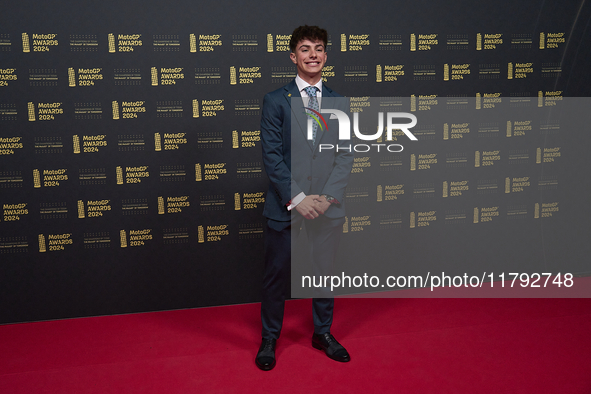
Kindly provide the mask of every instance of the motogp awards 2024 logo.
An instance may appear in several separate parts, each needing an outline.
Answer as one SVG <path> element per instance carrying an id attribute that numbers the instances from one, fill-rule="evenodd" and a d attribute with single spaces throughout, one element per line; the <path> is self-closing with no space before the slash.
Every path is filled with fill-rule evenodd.
<path id="1" fill-rule="evenodd" d="M 307 140 L 313 140 L 313 125 L 315 121 L 319 128 L 329 130 L 326 121 L 322 114 L 331 114 L 331 119 L 337 118 L 339 127 L 339 140 L 346 141 L 351 139 L 351 123 L 347 114 L 341 110 L 333 109 L 321 109 L 320 112 L 305 106 L 306 110 L 311 111 L 307 114 L 309 117 L 307 124 Z M 412 141 L 417 141 L 417 138 L 408 130 L 417 124 L 417 119 L 415 115 L 403 112 L 386 112 L 386 140 L 392 141 L 393 130 L 400 130 Z M 344 151 L 364 153 L 373 150 L 378 152 L 383 151 L 387 151 L 393 153 L 398 153 L 403 151 L 403 146 L 399 144 L 370 143 L 372 144 L 349 144 L 343 145 L 323 144 L 319 144 L 319 151 L 328 150 Z M 384 112 L 378 112 L 378 121 L 377 132 L 374 134 L 362 134 L 359 130 L 359 112 L 353 113 L 353 130 L 357 138 L 364 141 L 376 141 L 382 136 L 384 128 Z M 394 119 L 409 119 L 411 123 L 394 123 Z"/>

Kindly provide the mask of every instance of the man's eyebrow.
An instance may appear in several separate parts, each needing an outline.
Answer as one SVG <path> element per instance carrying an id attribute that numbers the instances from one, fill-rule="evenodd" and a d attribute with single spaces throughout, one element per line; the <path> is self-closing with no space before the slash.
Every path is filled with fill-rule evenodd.
<path id="1" fill-rule="evenodd" d="M 304 47 L 309 48 L 312 46 L 308 44 L 303 44 L 298 48 L 300 49 Z M 324 48 L 324 45 L 322 44 L 316 44 L 315 46 L 316 48 L 320 47 Z"/>

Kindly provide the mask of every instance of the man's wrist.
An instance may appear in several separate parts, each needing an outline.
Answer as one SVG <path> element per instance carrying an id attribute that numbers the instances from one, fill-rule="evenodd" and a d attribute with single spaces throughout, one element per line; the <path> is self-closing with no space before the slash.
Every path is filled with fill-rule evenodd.
<path id="1" fill-rule="evenodd" d="M 306 196 L 304 192 L 300 192 L 299 194 L 292 198 L 292 199 L 287 205 L 287 210 L 290 211 L 296 208 L 297 205 L 302 201 L 303 201 Z"/>
<path id="2" fill-rule="evenodd" d="M 339 204 L 338 200 L 332 196 L 326 194 L 322 194 L 321 197 L 324 197 L 328 203 L 329 202 L 331 204 Z"/>

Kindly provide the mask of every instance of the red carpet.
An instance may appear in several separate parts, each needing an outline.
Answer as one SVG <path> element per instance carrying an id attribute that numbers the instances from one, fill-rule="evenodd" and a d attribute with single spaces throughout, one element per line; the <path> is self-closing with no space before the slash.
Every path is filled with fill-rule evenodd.
<path id="1" fill-rule="evenodd" d="M 338 299 L 333 334 L 350 350 L 352 362 L 344 364 L 334 362 L 311 346 L 311 304 L 309 300 L 288 301 L 283 334 L 278 343 L 278 366 L 270 372 L 259 371 L 254 364 L 254 357 L 260 342 L 259 304 L 9 325 L 0 326 L 0 393 L 277 393 L 591 393 L 591 299 Z"/>

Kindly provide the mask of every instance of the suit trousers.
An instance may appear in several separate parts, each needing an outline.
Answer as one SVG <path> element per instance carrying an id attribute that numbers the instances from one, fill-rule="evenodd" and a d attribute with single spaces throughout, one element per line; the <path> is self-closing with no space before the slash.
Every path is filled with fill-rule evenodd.
<path id="1" fill-rule="evenodd" d="M 329 275 L 338 249 L 344 218 L 331 219 L 323 215 L 308 221 L 296 213 L 291 221 L 284 222 L 268 219 L 265 240 L 265 267 L 263 281 L 263 291 L 261 307 L 262 335 L 263 339 L 278 339 L 281 331 L 283 321 L 285 300 L 290 297 L 291 279 L 292 245 L 296 244 L 300 231 L 304 225 L 307 236 L 306 247 L 310 249 L 305 252 L 313 261 L 315 275 Z M 333 318 L 334 298 L 312 298 L 314 333 L 323 334 L 330 331 Z"/>

